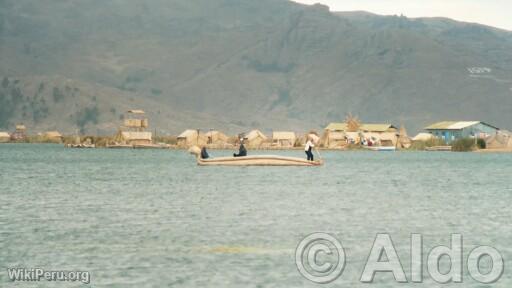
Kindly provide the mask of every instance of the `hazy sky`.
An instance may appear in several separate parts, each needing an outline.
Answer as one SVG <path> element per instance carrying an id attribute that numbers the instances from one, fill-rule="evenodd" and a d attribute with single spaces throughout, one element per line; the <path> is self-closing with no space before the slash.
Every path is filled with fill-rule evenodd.
<path id="1" fill-rule="evenodd" d="M 332 11 L 344 11 L 363 10 L 384 15 L 398 15 L 402 14 L 408 17 L 433 17 L 440 16 L 468 22 L 475 22 L 510 30 L 512 30 L 512 0 L 294 0 L 297 2 L 308 4 L 320 3 L 328 5 Z"/>

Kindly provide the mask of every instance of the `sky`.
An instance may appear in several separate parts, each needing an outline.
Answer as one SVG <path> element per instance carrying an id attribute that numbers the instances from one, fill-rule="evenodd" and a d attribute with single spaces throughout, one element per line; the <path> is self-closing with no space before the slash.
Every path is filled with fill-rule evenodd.
<path id="1" fill-rule="evenodd" d="M 296 2 L 307 4 L 321 3 L 329 6 L 331 11 L 349 11 L 362 10 L 383 15 L 403 15 L 411 18 L 418 17 L 446 17 L 461 21 L 479 23 L 512 31 L 512 0 L 293 0 Z"/>

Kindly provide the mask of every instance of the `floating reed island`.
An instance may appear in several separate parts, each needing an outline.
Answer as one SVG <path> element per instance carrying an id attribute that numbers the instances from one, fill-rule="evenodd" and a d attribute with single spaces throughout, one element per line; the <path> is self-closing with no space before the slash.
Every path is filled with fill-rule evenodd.
<path id="1" fill-rule="evenodd" d="M 204 131 L 200 129 L 187 129 L 178 135 L 154 135 L 149 128 L 149 121 L 143 110 L 128 110 L 116 134 L 110 136 L 82 135 L 75 134 L 65 136 L 57 131 L 47 131 L 31 135 L 27 134 L 27 127 L 21 123 L 17 124 L 12 132 L 6 132 L 0 131 L 0 143 L 61 143 L 70 148 L 146 149 L 188 149 L 193 146 L 204 147 L 208 149 L 236 149 L 242 142 L 247 149 L 254 150 L 299 150 L 304 148 L 307 136 L 311 131 L 306 132 L 288 131 L 272 131 L 268 133 L 255 129 L 235 135 L 228 135 L 219 130 L 211 129 Z M 481 121 L 445 121 L 434 123 L 426 127 L 424 131 L 413 137 L 409 136 L 404 125 L 396 126 L 389 123 L 363 123 L 356 117 L 348 115 L 344 121 L 331 123 L 324 128 L 315 148 L 323 150 L 358 150 L 381 151 L 409 150 L 420 151 L 469 151 L 512 152 L 512 133 Z"/>

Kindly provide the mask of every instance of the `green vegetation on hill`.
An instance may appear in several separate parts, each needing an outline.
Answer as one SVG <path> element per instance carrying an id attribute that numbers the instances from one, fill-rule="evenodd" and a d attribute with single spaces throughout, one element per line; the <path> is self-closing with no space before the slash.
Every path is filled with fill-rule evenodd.
<path id="1" fill-rule="evenodd" d="M 43 0 L 39 1 L 2 0 L 0 4 L 0 48 L 2 60 L 0 75 L 20 79 L 41 76 L 52 78 L 67 75 L 56 83 L 37 83 L 32 94 L 24 94 L 25 100 L 17 100 L 6 87 L 2 87 L 0 126 L 26 119 L 19 111 L 21 105 L 26 105 L 25 117 L 32 118 L 35 126 L 52 127 L 56 119 L 62 119 L 64 129 L 73 130 L 78 128 L 93 132 L 106 122 L 111 123 L 120 119 L 121 107 L 117 115 L 109 112 L 111 107 L 140 106 L 154 107 L 156 112 L 152 119 L 174 133 L 186 127 L 208 129 L 212 126 L 235 133 L 247 128 L 274 129 L 317 129 L 332 121 L 341 121 L 349 111 L 368 122 L 404 123 L 410 131 L 417 131 L 429 123 L 444 119 L 481 120 L 506 128 L 512 123 L 512 64 L 512 33 L 480 25 L 457 22 L 447 19 L 412 19 L 395 16 L 384 17 L 360 12 L 332 13 L 323 5 L 305 6 L 283 0 L 242 0 L 66 1 Z M 89 97 L 97 97 L 98 117 L 74 117 L 96 104 Z M 86 83 L 79 92 L 65 89 L 68 81 Z M 59 114 L 74 114 L 71 121 L 61 118 Z M 110 92 L 96 96 L 98 88 Z M 46 96 L 33 98 L 34 93 Z"/>

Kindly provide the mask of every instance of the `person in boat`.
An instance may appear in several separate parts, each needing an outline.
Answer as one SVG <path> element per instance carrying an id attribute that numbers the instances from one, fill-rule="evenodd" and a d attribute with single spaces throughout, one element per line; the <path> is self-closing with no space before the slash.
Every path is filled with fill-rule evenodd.
<path id="1" fill-rule="evenodd" d="M 208 159 L 209 157 L 209 155 L 206 149 L 207 148 L 203 146 L 201 149 L 201 153 L 200 155 L 201 159 Z"/>
<path id="2" fill-rule="evenodd" d="M 233 154 L 233 157 L 242 157 L 247 156 L 247 151 L 243 143 L 243 138 L 241 138 L 240 141 L 240 145 L 238 155 L 237 153 Z"/>
<path id="3" fill-rule="evenodd" d="M 310 161 L 314 161 L 314 156 L 312 152 L 312 148 L 314 147 L 314 144 L 310 137 L 308 137 L 308 139 L 305 145 L 305 152 L 307 156 L 307 160 Z"/>

